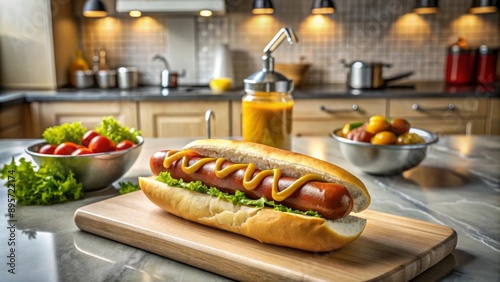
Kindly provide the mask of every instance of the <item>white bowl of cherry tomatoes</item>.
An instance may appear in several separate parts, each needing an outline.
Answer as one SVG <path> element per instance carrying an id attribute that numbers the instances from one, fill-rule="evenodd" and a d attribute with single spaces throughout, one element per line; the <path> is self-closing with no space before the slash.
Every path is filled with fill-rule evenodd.
<path id="1" fill-rule="evenodd" d="M 347 124 L 342 128 L 337 129 L 332 132 L 332 137 L 338 142 L 340 150 L 346 159 L 353 165 L 362 171 L 370 174 L 381 175 L 388 175 L 399 174 L 420 164 L 426 157 L 429 146 L 438 141 L 438 136 L 430 131 L 411 127 L 410 123 L 405 119 L 399 118 L 388 118 L 381 116 L 373 116 L 368 121 L 351 123 Z"/>
<path id="2" fill-rule="evenodd" d="M 33 159 L 38 164 L 54 162 L 59 162 L 64 166 L 70 169 L 74 172 L 76 180 L 82 183 L 83 191 L 90 191 L 109 187 L 112 183 L 120 178 L 127 172 L 137 159 L 144 143 L 144 139 L 140 136 L 135 136 L 136 140 L 125 140 L 115 143 L 108 138 L 99 134 L 94 130 L 90 130 L 85 133 L 80 145 L 75 142 L 64 142 L 57 145 L 53 144 L 49 144 L 45 141 L 34 144 L 24 149 Z"/>

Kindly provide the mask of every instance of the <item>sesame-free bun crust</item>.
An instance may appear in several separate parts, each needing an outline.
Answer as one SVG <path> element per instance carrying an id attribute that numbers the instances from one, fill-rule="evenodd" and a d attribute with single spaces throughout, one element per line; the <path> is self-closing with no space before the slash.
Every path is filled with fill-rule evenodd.
<path id="1" fill-rule="evenodd" d="M 353 212 L 359 212 L 367 208 L 370 203 L 370 196 L 363 182 L 347 171 L 331 163 L 305 155 L 264 145 L 256 143 L 233 140 L 217 139 L 199 139 L 188 144 L 183 148 L 192 150 L 203 156 L 218 158 L 223 158 L 234 163 L 254 163 L 259 170 L 279 168 L 284 176 L 299 178 L 305 174 L 312 173 L 320 175 L 327 182 L 342 184 L 350 193 L 353 198 Z"/>
<path id="2" fill-rule="evenodd" d="M 235 204 L 209 195 L 171 186 L 155 180 L 154 177 L 139 177 L 139 185 L 146 196 L 156 205 L 170 213 L 185 219 L 195 222 L 246 236 L 257 240 L 261 242 L 309 251 L 320 252 L 331 251 L 344 247 L 360 236 L 366 225 L 366 219 L 353 216 L 348 216 L 334 221 L 325 219 L 277 211 L 269 208 L 256 208 L 248 206 Z"/>

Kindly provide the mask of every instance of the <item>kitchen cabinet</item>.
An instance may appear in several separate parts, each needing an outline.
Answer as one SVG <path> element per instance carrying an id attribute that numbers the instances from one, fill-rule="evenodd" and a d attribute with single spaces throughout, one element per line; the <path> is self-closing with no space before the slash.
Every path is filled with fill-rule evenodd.
<path id="1" fill-rule="evenodd" d="M 31 110 L 33 117 L 33 128 L 34 136 L 40 136 L 47 127 L 58 125 L 65 123 L 78 121 L 88 128 L 93 128 L 101 121 L 103 117 L 109 116 L 113 116 L 123 125 L 133 128 L 138 128 L 138 124 L 137 103 L 124 101 L 107 101 L 103 102 L 35 102 L 31 104 Z"/>
<path id="2" fill-rule="evenodd" d="M 406 98 L 338 99 L 296 99 L 293 111 L 293 127 L 292 131 L 294 136 L 326 136 L 331 134 L 332 130 L 340 128 L 346 123 L 368 120 L 372 115 L 381 115 L 406 118 L 411 122 L 412 126 L 432 131 L 439 134 L 500 134 L 500 99 L 472 98 Z M 241 136 L 241 102 L 232 101 L 232 131 L 235 136 Z"/>
<path id="3" fill-rule="evenodd" d="M 471 97 L 469 98 L 434 98 L 428 99 L 422 98 L 400 99 L 390 99 L 389 104 L 389 116 L 405 118 L 409 120 L 412 126 L 429 130 L 439 134 L 485 134 L 487 107 L 488 103 L 487 99 Z"/>
<path id="4" fill-rule="evenodd" d="M 226 137 L 230 136 L 230 105 L 228 101 L 179 101 L 157 102 L 144 101 L 139 104 L 139 112 L 140 128 L 144 137 L 207 137 L 207 131 L 206 114 L 208 110 L 212 110 L 213 114 L 211 119 L 211 133 L 212 137 Z"/>
<path id="5" fill-rule="evenodd" d="M 489 99 L 488 107 L 488 111 L 486 123 L 486 131 L 485 133 L 489 135 L 500 135 L 500 99 Z"/>
<path id="6" fill-rule="evenodd" d="M 345 123 L 351 123 L 349 122 L 368 120 L 370 116 L 377 115 L 386 115 L 386 99 L 376 99 L 298 99 L 294 100 L 292 134 L 294 136 L 329 136 L 334 129 L 343 127 Z M 236 102 L 232 101 L 232 131 L 234 135 L 241 136 L 241 102 Z"/>
<path id="7" fill-rule="evenodd" d="M 30 132 L 30 118 L 29 105 L 26 103 L 19 103 L 15 104 L 6 106 L 1 106 L 0 111 L 0 138 L 22 138 L 31 137 Z"/>
<path id="8" fill-rule="evenodd" d="M 439 134 L 500 134 L 500 99 L 496 98 L 445 97 L 435 98 L 408 98 L 404 97 L 390 98 L 342 98 L 297 98 L 294 105 L 292 135 L 297 136 L 329 136 L 333 130 L 355 121 L 366 121 L 373 115 L 397 116 L 407 118 L 413 126 L 433 131 Z M 237 99 L 207 99 L 199 98 L 183 100 L 97 101 L 86 102 L 69 100 L 61 101 L 30 101 L 33 118 L 32 126 L 28 127 L 33 132 L 29 136 L 39 137 L 46 127 L 70 121 L 81 121 L 88 127 L 92 127 L 104 116 L 112 115 L 118 118 L 123 124 L 140 129 L 145 137 L 207 137 L 207 129 L 205 115 L 208 110 L 213 110 L 214 116 L 211 120 L 213 137 L 242 137 L 241 116 L 241 101 Z M 452 109 L 448 108 L 452 104 Z"/>
<path id="9" fill-rule="evenodd" d="M 75 52 L 78 47 L 78 28 L 73 15 L 73 1 L 37 0 L 17 0 L 15 1 L 0 1 L 0 74 L 0 86 L 12 89 L 55 89 L 68 83 L 69 78 L 68 71 L 69 66 L 74 57 Z"/>
<path id="10" fill-rule="evenodd" d="M 386 108 L 387 99 L 382 99 L 303 99 L 295 101 L 293 112 L 293 136 L 329 136 L 334 129 L 343 127 L 347 123 L 368 120 L 370 116 L 377 115 L 386 115 Z"/>
<path id="11" fill-rule="evenodd" d="M 231 132 L 233 136 L 242 136 L 242 105 L 241 101 L 230 101 L 230 105 L 231 113 L 230 111 L 231 117 L 231 122 L 230 124 L 231 128 Z"/>

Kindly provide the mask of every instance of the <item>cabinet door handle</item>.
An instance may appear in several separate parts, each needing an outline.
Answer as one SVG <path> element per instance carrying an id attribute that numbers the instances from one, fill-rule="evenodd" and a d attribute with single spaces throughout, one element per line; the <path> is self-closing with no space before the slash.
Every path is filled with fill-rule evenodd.
<path id="1" fill-rule="evenodd" d="M 320 110 L 330 114 L 340 113 L 345 112 L 359 111 L 360 112 L 362 111 L 357 104 L 352 104 L 350 109 L 333 109 L 326 107 L 328 106 L 322 105 L 320 106 Z"/>
<path id="2" fill-rule="evenodd" d="M 212 119 L 215 120 L 215 112 L 212 110 L 210 109 L 206 111 L 205 115 L 205 119 L 207 135 L 207 139 L 210 139 L 212 136 Z"/>
<path id="3" fill-rule="evenodd" d="M 451 103 L 449 104 L 445 107 L 423 107 L 416 103 L 412 104 L 412 109 L 416 111 L 449 111 L 447 110 L 453 111 L 457 109 L 454 103 Z"/>

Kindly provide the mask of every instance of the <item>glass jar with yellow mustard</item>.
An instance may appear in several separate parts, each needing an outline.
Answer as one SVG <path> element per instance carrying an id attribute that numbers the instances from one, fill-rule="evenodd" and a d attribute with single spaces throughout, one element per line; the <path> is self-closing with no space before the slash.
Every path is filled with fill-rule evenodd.
<path id="1" fill-rule="evenodd" d="M 291 93 L 275 92 L 248 91 L 242 100 L 242 128 L 243 140 L 264 144 L 279 148 L 290 150 L 291 146 L 292 116 L 292 111 L 294 103 Z"/>
<path id="2" fill-rule="evenodd" d="M 244 80 L 245 94 L 242 99 L 242 135 L 244 141 L 254 142 L 288 150 L 291 150 L 292 118 L 292 111 L 294 103 L 291 93 L 293 89 L 293 81 L 288 79 L 280 73 L 274 70 L 274 58 L 270 55 L 282 42 L 286 37 L 290 44 L 298 42 L 297 37 L 290 28 L 286 27 L 281 29 L 271 41 L 264 49 L 263 64 L 263 69 L 254 73 Z"/>

